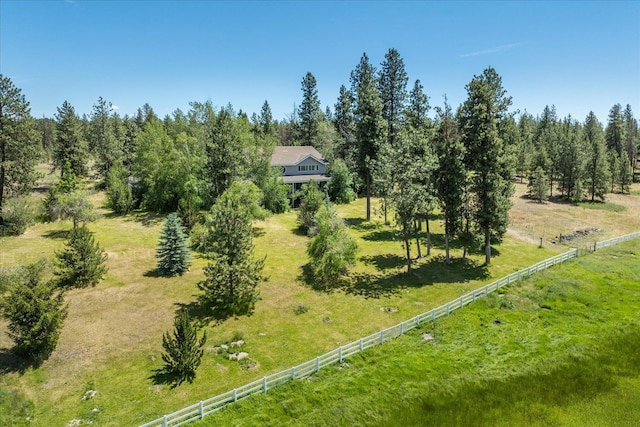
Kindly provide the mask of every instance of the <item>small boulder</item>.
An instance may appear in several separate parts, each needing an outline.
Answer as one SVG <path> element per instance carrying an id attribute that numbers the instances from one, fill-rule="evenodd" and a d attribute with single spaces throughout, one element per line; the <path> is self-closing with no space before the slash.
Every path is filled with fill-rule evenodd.
<path id="1" fill-rule="evenodd" d="M 230 354 L 229 355 L 229 360 L 239 360 L 238 358 L 238 354 L 234 353 Z"/>
<path id="2" fill-rule="evenodd" d="M 433 341 L 434 339 L 434 338 L 431 334 L 427 333 L 423 333 L 422 336 L 423 340 L 428 341 Z"/>
<path id="3" fill-rule="evenodd" d="M 249 354 L 245 352 L 241 352 L 237 354 L 237 360 L 239 361 L 244 359 L 248 357 L 249 355 Z"/>
<path id="4" fill-rule="evenodd" d="M 221 349 L 226 351 L 227 349 L 228 351 L 229 347 L 227 344 L 222 344 L 220 347 Z"/>

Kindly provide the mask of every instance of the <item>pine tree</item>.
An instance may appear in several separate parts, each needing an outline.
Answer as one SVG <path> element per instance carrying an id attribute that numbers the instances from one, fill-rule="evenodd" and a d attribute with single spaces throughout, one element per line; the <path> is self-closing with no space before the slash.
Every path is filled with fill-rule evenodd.
<path id="1" fill-rule="evenodd" d="M 605 138 L 608 150 L 613 150 L 620 156 L 623 150 L 625 150 L 625 130 L 622 106 L 619 104 L 615 104 L 611 109 L 609 113 L 607 126 L 605 130 Z"/>
<path id="2" fill-rule="evenodd" d="M 334 282 L 341 276 L 347 273 L 348 267 L 355 264 L 355 255 L 358 248 L 354 238 L 350 235 L 344 222 L 339 216 L 335 208 L 329 205 L 322 205 L 315 217 L 315 228 L 317 232 L 308 243 L 307 252 L 310 258 L 310 264 L 314 277 L 322 285 L 326 286 Z"/>
<path id="3" fill-rule="evenodd" d="M 475 76 L 467 86 L 468 98 L 460 108 L 460 120 L 463 141 L 467 150 L 466 164 L 474 172 L 471 189 L 476 195 L 477 203 L 474 215 L 477 225 L 484 236 L 485 250 L 485 261 L 488 266 L 491 259 L 491 235 L 501 237 L 506 231 L 508 220 L 508 212 L 511 206 L 510 197 L 513 192 L 513 185 L 505 178 L 504 155 L 504 145 L 499 132 L 499 124 L 506 118 L 511 99 L 503 88 L 501 78 L 493 68 L 487 68 L 481 76 Z"/>
<path id="4" fill-rule="evenodd" d="M 83 177 L 87 175 L 87 164 L 88 152 L 87 143 L 84 139 L 82 124 L 73 107 L 69 102 L 64 101 L 63 105 L 57 109 L 56 120 L 56 139 L 54 151 L 54 166 L 62 172 L 65 162 L 68 161 L 74 174 L 78 177 Z"/>
<path id="5" fill-rule="evenodd" d="M 7 196 L 16 196 L 28 193 L 33 187 L 38 176 L 35 170 L 40 155 L 39 142 L 34 122 L 30 113 L 30 107 L 20 89 L 15 86 L 9 78 L 0 74 L 0 227 L 3 223 L 2 214 L 3 202 Z"/>
<path id="6" fill-rule="evenodd" d="M 96 158 L 96 167 L 101 176 L 106 177 L 108 172 L 113 165 L 122 161 L 123 155 L 123 148 L 120 141 L 115 137 L 112 123 L 113 121 L 112 104 L 100 97 L 94 106 L 90 117 L 90 121 L 88 138 L 89 148 Z"/>
<path id="7" fill-rule="evenodd" d="M 373 163 L 376 159 L 380 146 L 386 139 L 385 131 L 387 126 L 382 115 L 383 105 L 376 87 L 375 68 L 370 64 L 368 56 L 365 52 L 356 68 L 352 71 L 351 76 L 352 91 L 355 95 L 355 125 L 358 150 L 357 161 L 360 175 L 364 183 L 366 200 L 366 221 L 371 220 L 371 206 L 372 172 Z"/>
<path id="8" fill-rule="evenodd" d="M 336 152 L 337 157 L 342 158 L 351 170 L 356 170 L 357 148 L 355 142 L 355 120 L 353 108 L 354 98 L 353 94 L 342 84 L 339 91 L 339 96 L 334 108 L 335 112 L 333 122 L 339 137 L 339 141 L 337 145 Z"/>
<path id="9" fill-rule="evenodd" d="M 275 132 L 275 129 L 273 117 L 269 103 L 265 100 L 261 108 L 261 111 L 258 117 L 258 123 L 260 127 L 260 131 L 265 135 L 273 136 Z"/>
<path id="10" fill-rule="evenodd" d="M 438 109 L 439 120 L 434 143 L 438 164 L 436 171 L 436 186 L 438 198 L 443 216 L 445 239 L 445 263 L 450 264 L 450 239 L 460 231 L 463 205 L 463 192 L 466 173 L 464 165 L 464 147 L 460 139 L 457 125 L 451 112 L 451 108 L 447 103 L 445 97 L 445 105 L 443 110 Z"/>
<path id="11" fill-rule="evenodd" d="M 208 229 L 205 246 L 207 250 L 205 256 L 213 261 L 204 268 L 205 279 L 197 284 L 198 288 L 204 293 L 200 296 L 201 302 L 212 310 L 215 315 L 221 318 L 232 316 L 252 313 L 259 296 L 258 285 L 263 278 L 262 273 L 265 258 L 253 260 L 253 235 L 250 211 L 246 208 L 245 201 L 227 191 L 220 196 L 212 208 L 207 224 Z"/>
<path id="12" fill-rule="evenodd" d="M 57 282 L 59 287 L 64 288 L 84 288 L 90 286 L 95 286 L 103 277 L 107 273 L 107 268 L 105 264 L 107 256 L 94 238 L 93 233 L 84 226 L 72 229 L 66 247 L 61 251 L 56 253 L 57 262 L 56 263 L 57 268 L 54 273 L 58 277 Z"/>
<path id="13" fill-rule="evenodd" d="M 387 141 L 391 146 L 395 146 L 398 133 L 403 122 L 407 96 L 407 90 L 406 90 L 408 79 L 403 60 L 396 49 L 392 48 L 386 53 L 379 72 L 377 84 L 383 106 L 382 111 L 382 117 L 386 120 L 387 126 Z"/>
<path id="14" fill-rule="evenodd" d="M 303 99 L 298 111 L 299 123 L 299 138 L 300 145 L 315 145 L 319 130 L 319 124 L 322 117 L 316 84 L 316 80 L 312 73 L 308 72 L 302 80 L 302 85 Z"/>
<path id="15" fill-rule="evenodd" d="M 624 136 L 625 134 L 625 147 L 631 164 L 632 170 L 636 168 L 638 153 L 640 146 L 640 134 L 638 128 L 638 121 L 634 117 L 632 111 L 631 106 L 627 105 L 625 109 L 623 117 L 625 129 Z"/>
<path id="16" fill-rule="evenodd" d="M 607 189 L 607 183 L 609 176 L 606 147 L 601 126 L 594 113 L 590 112 L 587 117 L 584 124 L 584 136 L 587 149 L 587 160 L 585 170 L 585 186 L 592 202 L 597 198 L 604 200 Z"/>
<path id="17" fill-rule="evenodd" d="M 532 175 L 529 181 L 528 188 L 528 193 L 529 197 L 541 203 L 548 198 L 549 190 L 549 186 L 548 179 L 546 173 L 542 168 L 538 166 Z"/>
<path id="18" fill-rule="evenodd" d="M 207 339 L 206 330 L 200 339 L 198 337 L 198 328 L 191 322 L 187 312 L 179 312 L 174 321 L 174 330 L 173 335 L 166 331 L 163 335 L 162 345 L 165 351 L 162 355 L 162 358 L 165 363 L 163 371 L 167 374 L 173 376 L 177 386 L 185 380 L 190 383 L 194 380 L 196 371 L 200 364 L 204 352 L 203 348 Z"/>
<path id="19" fill-rule="evenodd" d="M 610 192 L 613 193 L 615 192 L 615 186 L 619 181 L 620 172 L 621 168 L 620 161 L 620 157 L 614 149 L 610 149 L 608 152 L 608 156 L 609 174 L 608 173 L 610 184 L 611 184 L 611 188 Z"/>
<path id="20" fill-rule="evenodd" d="M 64 321 L 67 315 L 67 307 L 63 302 L 63 294 L 51 283 L 43 282 L 42 275 L 46 268 L 46 264 L 42 261 L 25 267 L 14 277 L 14 283 L 1 308 L 3 316 L 7 321 L 8 336 L 15 342 L 15 349 L 17 353 L 37 363 L 47 359 L 56 347 Z"/>
<path id="21" fill-rule="evenodd" d="M 156 256 L 158 260 L 157 269 L 160 274 L 164 276 L 169 276 L 182 275 L 189 269 L 191 258 L 189 249 L 187 243 L 187 237 L 184 232 L 180 220 L 177 214 L 173 213 L 168 216 L 159 240 Z"/>
<path id="22" fill-rule="evenodd" d="M 630 192 L 630 186 L 633 181 L 633 170 L 626 150 L 623 150 L 620 159 L 620 168 L 618 178 L 618 185 L 619 183 L 621 193 L 625 194 Z"/>
<path id="23" fill-rule="evenodd" d="M 427 114 L 430 109 L 430 106 L 428 101 L 428 97 L 424 92 L 424 88 L 420 81 L 421 80 L 416 80 L 412 89 L 409 95 L 409 102 L 404 113 L 405 123 L 411 128 L 415 130 L 424 130 L 429 128 L 430 124 L 430 120 Z"/>

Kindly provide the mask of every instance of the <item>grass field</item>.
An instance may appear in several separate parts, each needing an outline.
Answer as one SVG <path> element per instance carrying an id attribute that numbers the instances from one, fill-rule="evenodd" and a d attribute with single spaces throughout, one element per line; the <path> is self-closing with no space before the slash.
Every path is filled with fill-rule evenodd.
<path id="1" fill-rule="evenodd" d="M 603 230 L 586 238 L 605 238 L 640 229 L 640 196 L 612 196 L 613 202 L 626 207 L 622 212 L 588 210 L 575 205 L 533 203 L 516 195 L 511 215 L 512 227 L 502 243 L 495 246 L 493 264 L 487 269 L 482 266 L 483 255 L 473 255 L 468 263 L 457 261 L 449 267 L 442 265 L 442 232 L 439 220 L 432 223 L 435 246 L 431 257 L 417 261 L 414 276 L 404 274 L 403 250 L 392 229 L 382 224 L 379 216 L 371 223 L 363 222 L 364 200 L 338 207 L 359 243 L 358 262 L 349 278 L 334 289 L 315 290 L 302 280 L 307 238 L 296 232 L 295 212 L 275 216 L 257 224 L 256 256 L 268 255 L 265 270 L 268 280 L 261 285 L 261 298 L 253 316 L 227 320 L 220 325 L 210 324 L 206 327 L 209 337 L 206 355 L 193 383 L 174 388 L 154 380 L 154 371 L 161 367 L 161 336 L 171 328 L 175 311 L 194 302 L 205 261 L 196 257 L 190 272 L 183 277 L 167 279 L 153 276 L 155 247 L 164 218 L 140 213 L 117 217 L 101 207 L 102 218 L 89 225 L 109 256 L 107 278 L 95 288 L 71 291 L 66 297 L 70 310 L 57 349 L 41 368 L 22 371 L 10 352 L 12 344 L 4 332 L 6 325 L 0 322 L 0 395 L 19 413 L 12 424 L 45 425 L 65 425 L 72 420 L 90 421 L 99 425 L 135 425 L 309 359 L 334 348 L 442 304 L 486 282 L 568 249 L 564 246 L 548 243 L 553 233 L 565 233 L 588 227 Z M 53 256 L 55 250 L 61 248 L 70 223 L 33 225 L 23 236 L 0 239 L 0 268 Z M 243 336 L 252 363 L 241 366 L 211 352 L 214 345 L 230 341 L 233 336 Z M 96 206 L 102 206 L 104 195 L 96 192 L 91 196 Z M 544 248 L 538 248 L 540 227 L 546 229 Z M 98 391 L 91 400 L 82 400 L 87 390 Z M 296 307 L 304 305 L 309 311 L 296 315 Z M 453 257 L 460 256 L 460 250 L 453 250 Z M 0 405 L 0 413 L 9 414 Z"/>
<path id="2" fill-rule="evenodd" d="M 384 345 L 352 357 L 338 366 L 328 368 L 308 379 L 295 382 L 230 406 L 194 426 L 326 425 L 419 426 L 637 426 L 640 415 L 640 271 L 637 267 L 640 254 L 640 240 L 616 248 L 605 250 L 554 268 L 501 291 Z M 424 341 L 423 333 L 432 334 L 434 341 Z"/>

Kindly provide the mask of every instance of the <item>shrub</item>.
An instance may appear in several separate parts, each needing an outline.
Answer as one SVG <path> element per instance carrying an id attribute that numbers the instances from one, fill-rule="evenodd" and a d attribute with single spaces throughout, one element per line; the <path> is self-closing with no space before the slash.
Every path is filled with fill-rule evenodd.
<path id="1" fill-rule="evenodd" d="M 297 217 L 298 224 L 303 231 L 310 234 L 313 232 L 312 228 L 314 224 L 314 219 L 317 212 L 324 203 L 324 194 L 320 191 L 317 182 L 312 181 L 307 184 L 303 185 L 299 194 L 301 199 L 301 201 Z"/>
<path id="2" fill-rule="evenodd" d="M 6 200 L 2 209 L 0 225 L 0 236 L 16 236 L 22 234 L 26 231 L 27 227 L 35 223 L 36 214 L 32 205 L 26 198 L 12 198 Z"/>
<path id="3" fill-rule="evenodd" d="M 120 165 L 115 165 L 108 171 L 106 182 L 106 188 L 107 202 L 108 206 L 116 212 L 122 214 L 128 213 L 133 207 L 133 198 L 131 189 L 127 182 L 127 175 L 125 169 Z"/>

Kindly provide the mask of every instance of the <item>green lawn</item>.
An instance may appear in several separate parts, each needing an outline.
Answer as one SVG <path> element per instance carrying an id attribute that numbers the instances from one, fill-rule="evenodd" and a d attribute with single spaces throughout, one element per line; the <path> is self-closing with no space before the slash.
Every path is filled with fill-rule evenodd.
<path id="1" fill-rule="evenodd" d="M 637 426 L 640 418 L 640 271 L 638 267 L 640 240 L 605 250 L 554 268 L 488 297 L 393 341 L 352 357 L 341 365 L 328 368 L 308 379 L 294 382 L 230 406 L 195 425 L 289 425 L 312 426 L 330 425 L 415 426 L 426 425 L 489 426 Z M 422 339 L 422 333 L 430 333 L 435 339 L 429 342 Z"/>
<path id="2" fill-rule="evenodd" d="M 154 371 L 161 368 L 162 334 L 171 328 L 176 310 L 196 302 L 198 291 L 195 284 L 203 278 L 202 268 L 207 262 L 196 257 L 190 272 L 182 277 L 168 279 L 153 276 L 155 247 L 163 218 L 139 213 L 119 217 L 102 208 L 103 217 L 89 225 L 108 254 L 109 271 L 104 281 L 94 288 L 70 291 L 67 297 L 69 312 L 57 349 L 40 368 L 22 371 L 11 354 L 11 342 L 4 333 L 6 325 L 0 325 L 0 393 L 11 393 L 11 406 L 22 412 L 16 419 L 36 426 L 65 425 L 72 420 L 92 421 L 96 425 L 132 425 L 139 424 L 262 377 L 308 360 L 335 348 L 438 306 L 488 282 L 565 250 L 565 246 L 538 248 L 537 243 L 507 235 L 502 243 L 494 246 L 494 258 L 489 269 L 482 266 L 484 255 L 474 253 L 466 263 L 458 260 L 448 267 L 443 264 L 442 231 L 440 221 L 432 221 L 434 248 L 431 256 L 417 261 L 413 275 L 406 276 L 401 243 L 394 239 L 394 231 L 375 216 L 371 224 L 363 221 L 364 199 L 338 208 L 359 243 L 358 262 L 349 278 L 331 289 L 317 290 L 303 281 L 303 267 L 307 261 L 305 251 L 308 238 L 296 232 L 295 212 L 275 216 L 257 224 L 256 256 L 267 256 L 265 270 L 268 280 L 261 284 L 261 298 L 253 315 L 206 325 L 209 338 L 204 359 L 194 382 L 173 388 L 154 379 Z M 52 258 L 54 251 L 62 247 L 69 222 L 31 226 L 23 236 L 0 239 L 0 267 L 9 267 L 43 257 Z M 242 336 L 246 342 L 244 350 L 250 354 L 251 363 L 240 365 L 214 353 L 213 346 L 230 340 L 235 336 Z M 103 204 L 103 192 L 91 196 L 97 207 Z M 98 391 L 92 399 L 82 400 L 87 390 Z M 300 304 L 309 309 L 304 314 L 295 314 Z M 459 258 L 462 250 L 455 248 L 452 255 Z"/>

